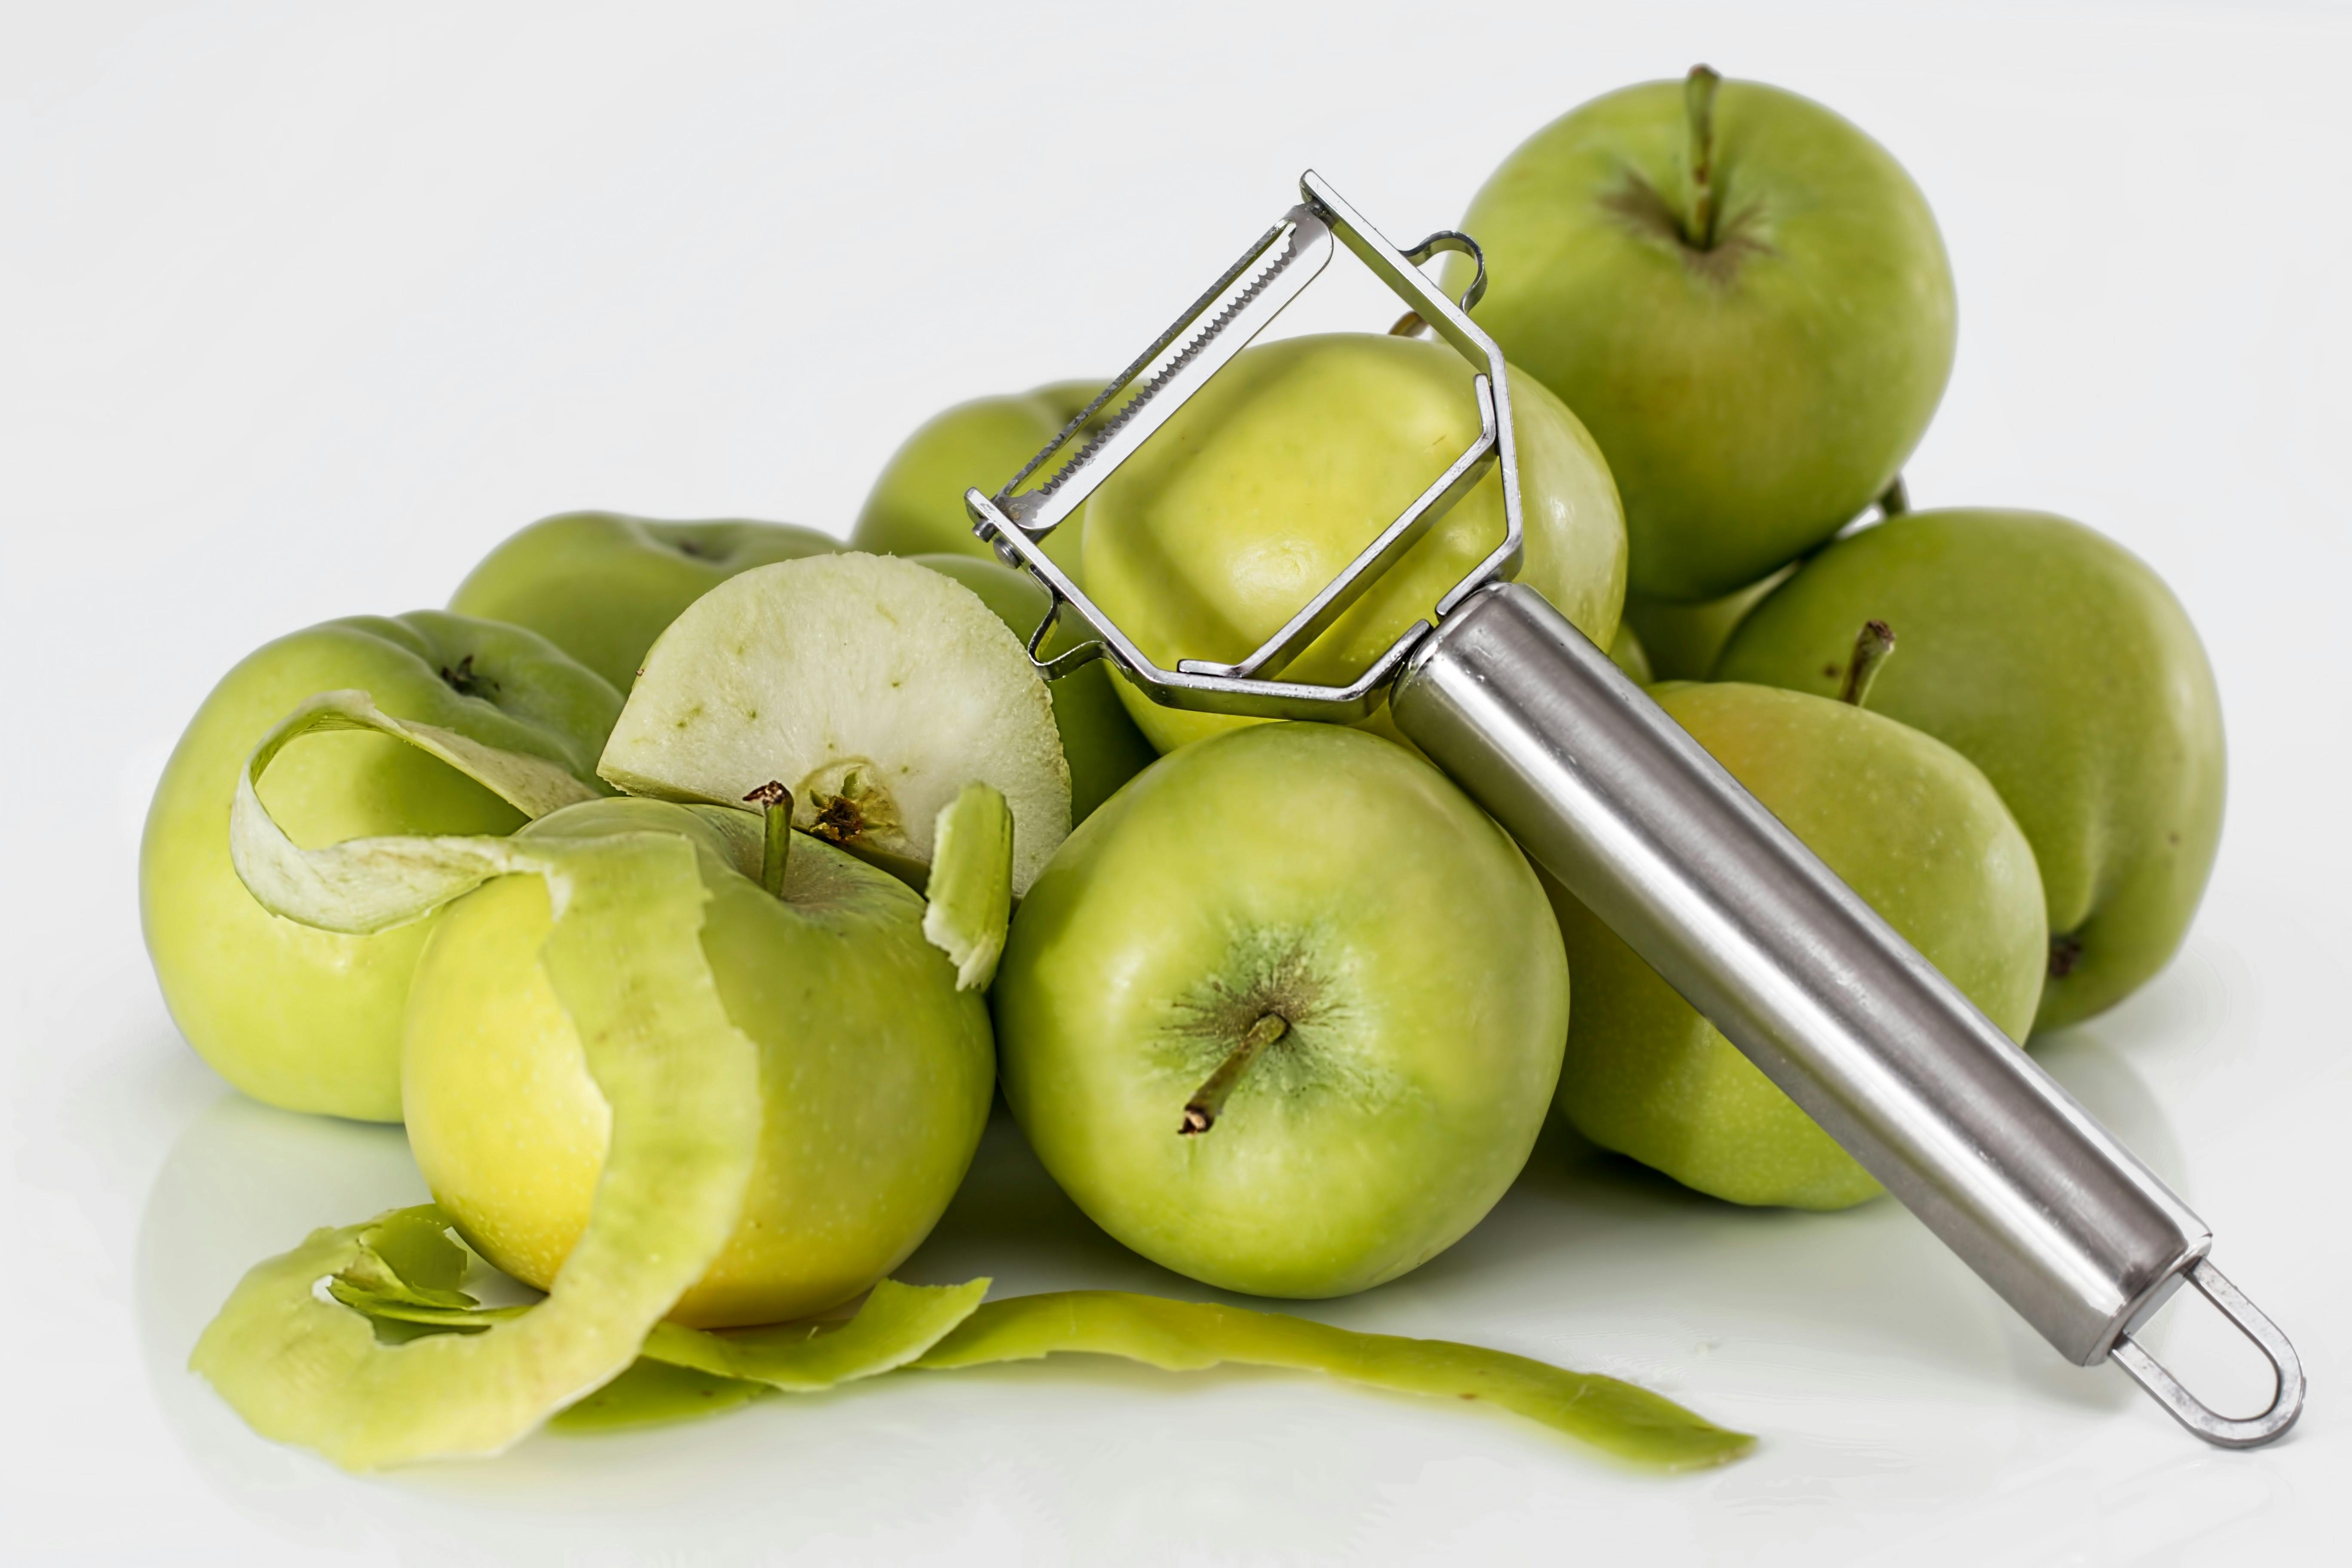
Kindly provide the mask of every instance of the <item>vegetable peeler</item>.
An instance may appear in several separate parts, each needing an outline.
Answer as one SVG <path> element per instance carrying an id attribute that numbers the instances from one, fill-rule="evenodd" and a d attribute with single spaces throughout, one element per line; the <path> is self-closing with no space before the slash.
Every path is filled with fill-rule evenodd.
<path id="1" fill-rule="evenodd" d="M 1483 256 L 1469 236 L 1444 230 L 1400 250 L 1310 170 L 1294 205 L 1000 490 L 966 492 L 975 533 L 1053 595 L 1027 648 L 1042 675 L 1054 679 L 1101 657 L 1159 704 L 1221 713 L 1345 723 L 1388 705 L 1395 725 L 2068 1359 L 2085 1368 L 2113 1359 L 2191 1433 L 2221 1447 L 2255 1447 L 2286 1433 L 2302 1411 L 2306 1383 L 2292 1343 L 2210 1260 L 2210 1228 L 1537 592 L 1513 582 L 1524 544 L 1508 387 L 1500 350 L 1469 318 L 1486 284 Z M 1342 244 L 1472 365 L 1480 433 L 1432 483 L 1260 647 L 1237 661 L 1156 664 L 1044 552 L 1041 542 L 1318 276 Z M 1283 671 L 1490 469 L 1498 474 L 1506 528 L 1500 542 L 1416 623 L 1344 687 L 1284 680 Z M 2133 1336 L 2186 1283 L 2209 1299 L 2269 1361 L 2276 1379 L 2270 1407 L 2252 1417 L 2223 1416 L 2204 1405 Z M 1469 258 L 1476 273 L 1457 300 L 1419 269 L 1441 251 Z M 1050 659 L 1040 655 L 1066 610 L 1089 637 Z"/>

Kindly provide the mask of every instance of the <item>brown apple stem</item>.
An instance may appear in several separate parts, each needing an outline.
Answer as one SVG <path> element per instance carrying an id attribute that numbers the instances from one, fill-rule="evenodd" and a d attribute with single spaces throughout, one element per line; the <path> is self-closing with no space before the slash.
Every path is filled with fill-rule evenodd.
<path id="1" fill-rule="evenodd" d="M 1713 184 L 1713 111 L 1720 75 L 1702 63 L 1692 68 L 1685 80 L 1685 100 L 1689 140 L 1689 204 L 1684 238 L 1693 248 L 1706 250 L 1714 247 L 1717 193 Z"/>
<path id="2" fill-rule="evenodd" d="M 1907 513 L 1911 509 L 1907 489 L 1903 477 L 1899 472 L 1878 498 L 1875 503 L 1884 520 Z"/>
<path id="3" fill-rule="evenodd" d="M 761 884 L 771 896 L 782 897 L 790 847 L 791 823 L 794 806 L 793 795 L 778 781 L 772 780 L 744 795 L 746 801 L 761 805 L 763 815 L 763 837 Z"/>
<path id="4" fill-rule="evenodd" d="M 1871 687 L 1895 645 L 1895 634 L 1887 623 L 1874 618 L 1866 622 L 1856 637 L 1839 695 L 1839 700 L 1858 707 L 1865 707 Z"/>
<path id="5" fill-rule="evenodd" d="M 1388 335 L 1405 337 L 1422 337 L 1429 331 L 1428 324 L 1416 311 L 1407 310 L 1388 330 Z"/>
<path id="6" fill-rule="evenodd" d="M 1214 1125 L 1229 1096 L 1253 1061 L 1267 1047 L 1282 1037 L 1288 1028 L 1288 1021 L 1277 1014 L 1266 1013 L 1256 1020 L 1233 1052 L 1218 1067 L 1185 1105 L 1178 1132 L 1191 1137 L 1206 1131 Z"/>

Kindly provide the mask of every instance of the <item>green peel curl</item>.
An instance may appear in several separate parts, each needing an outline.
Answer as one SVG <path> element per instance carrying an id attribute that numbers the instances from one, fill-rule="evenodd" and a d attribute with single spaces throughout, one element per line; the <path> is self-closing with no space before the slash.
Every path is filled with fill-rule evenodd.
<path id="1" fill-rule="evenodd" d="M 1753 1449 L 1752 1436 L 1715 1426 L 1663 1396 L 1608 1376 L 1573 1373 L 1511 1353 L 1452 1342 L 1355 1332 L 1290 1316 L 1111 1291 L 1046 1292 L 982 1305 L 988 1280 L 920 1289 L 884 1280 L 847 1324 L 802 1324 L 713 1333 L 662 1323 L 652 1330 L 632 1371 L 561 1425 L 570 1431 L 605 1430 L 718 1413 L 774 1390 L 807 1393 L 903 1367 L 943 1372 L 1074 1353 L 1112 1355 L 1173 1373 L 1231 1363 L 1306 1370 L 1394 1392 L 1486 1402 L 1636 1463 L 1674 1471 L 1728 1463 Z M 350 1274 L 329 1284 L 338 1299 L 384 1321 L 466 1329 L 530 1311 L 532 1308 L 459 1309 L 414 1299 L 446 1283 L 458 1249 L 444 1237 L 432 1278 L 403 1277 L 392 1289 L 353 1287 Z M 439 1214 L 428 1208 L 395 1215 L 421 1215 L 437 1227 Z"/>
<path id="2" fill-rule="evenodd" d="M 923 935 L 956 964 L 958 989 L 983 988 L 992 981 L 1005 944 L 1010 921 L 1015 822 L 1003 795 L 983 782 L 967 783 L 936 819 L 933 858 L 928 883 Z"/>
<path id="3" fill-rule="evenodd" d="M 249 1272 L 198 1342 L 190 1363 L 263 1436 L 312 1448 L 353 1471 L 436 1457 L 495 1454 L 628 1369 L 652 1328 L 717 1257 L 734 1227 L 756 1155 L 761 1100 L 756 1047 L 728 1019 L 698 944 L 705 892 L 690 841 L 677 834 L 649 833 L 509 847 L 513 867 L 546 876 L 560 910 L 541 962 L 577 1028 L 591 1071 L 613 1110 L 611 1146 L 588 1223 L 541 1303 L 472 1334 L 430 1334 L 402 1344 L 382 1343 L 369 1320 L 317 1287 L 324 1279 L 392 1261 L 362 1234 L 385 1225 L 315 1232 L 301 1247 Z M 453 1289 L 435 1276 L 426 1289 Z"/>
<path id="4" fill-rule="evenodd" d="M 440 727 L 395 719 L 382 712 L 364 690 L 336 690 L 313 695 L 278 722 L 252 752 L 239 778 L 230 814 L 230 857 L 237 874 L 263 907 L 282 917 L 341 934 L 371 934 L 418 920 L 496 875 L 542 870 L 544 860 L 507 838 L 461 836 L 370 837 L 305 851 L 286 836 L 260 800 L 256 784 L 279 752 L 298 738 L 318 732 L 364 729 L 402 740 L 445 762 L 533 819 L 569 805 L 600 797 L 598 793 L 548 759 L 488 746 Z"/>

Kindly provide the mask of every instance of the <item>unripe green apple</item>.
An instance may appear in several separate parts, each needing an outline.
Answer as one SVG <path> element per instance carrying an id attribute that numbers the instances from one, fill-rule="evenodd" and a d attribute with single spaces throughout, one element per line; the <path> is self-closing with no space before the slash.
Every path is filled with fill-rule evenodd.
<path id="1" fill-rule="evenodd" d="M 973 487 L 993 493 L 1052 440 L 1103 389 L 1103 381 L 1070 381 L 1046 384 L 1024 394 L 977 398 L 948 408 L 920 426 L 892 456 L 868 494 L 850 535 L 851 548 L 879 554 L 950 553 L 993 561 L 993 551 L 974 535 L 963 496 Z M 1045 553 L 1066 571 L 1076 571 L 1087 509 L 1083 508 L 1045 541 Z"/>
<path id="2" fill-rule="evenodd" d="M 1475 313 L 1511 362 L 1557 392 L 1599 440 L 1624 500 L 1633 591 L 1673 601 L 1714 599 L 1758 579 L 1829 537 L 1885 489 L 1927 428 L 1950 373 L 1957 331 L 1949 261 L 1925 198 L 1893 156 L 1858 128 L 1816 102 L 1758 82 L 1721 81 L 1701 67 L 1689 81 L 1642 83 L 1591 100 L 1540 130 L 1505 161 L 1474 198 L 1461 226 L 1482 245 L 1491 284 Z"/>
<path id="3" fill-rule="evenodd" d="M 1639 637 L 1656 679 L 1708 679 L 1722 649 L 1747 614 L 1789 574 L 1785 569 L 1723 597 L 1685 605 L 1629 593 L 1624 605 L 1624 621 Z"/>
<path id="4" fill-rule="evenodd" d="M 978 992 L 958 990 L 954 965 L 923 937 L 924 901 L 894 879 L 808 836 L 793 835 L 780 897 L 755 882 L 737 844 L 692 808 L 650 800 L 605 800 L 562 809 L 522 830 L 520 843 L 672 830 L 692 837 L 708 900 L 699 940 L 729 1020 L 758 1047 L 764 1116 L 757 1159 L 732 1239 L 669 1314 L 688 1325 L 723 1326 L 796 1320 L 848 1300 L 896 1267 L 927 1235 L 964 1175 L 986 1118 L 993 1079 L 989 1021 Z M 418 966 L 407 1016 L 404 1079 L 411 1146 L 436 1200 L 476 1249 L 509 1274 L 545 1289 L 585 1226 L 611 1139 L 611 1117 L 541 957 L 552 921 L 545 879 L 529 875 L 497 879 L 444 911 Z"/>
<path id="5" fill-rule="evenodd" d="M 1891 624 L 1902 646 L 1870 699 L 1874 710 L 1936 736 L 1970 759 L 2000 790 L 2033 847 L 2048 903 L 2049 974 L 2035 1027 L 2061 1027 L 2113 1005 L 2158 972 L 2182 942 L 2218 850 L 2227 765 L 2218 693 L 2201 643 L 2179 603 L 2147 565 L 2091 529 L 2050 513 L 1948 509 L 1899 516 L 1840 541 L 1810 562 L 1744 620 L 1717 664 L 1720 677 L 1816 691 L 1830 688 L 1838 627 L 1872 616 Z"/>
<path id="6" fill-rule="evenodd" d="M 148 814 L 141 857 L 141 911 L 147 944 L 172 1017 L 198 1053 L 246 1094 L 281 1108 L 391 1122 L 401 1119 L 398 1066 L 401 1010 L 430 921 L 358 937 L 337 934 L 268 914 L 249 895 L 229 860 L 229 814 L 237 778 L 256 743 L 298 703 L 321 690 L 364 689 L 384 713 L 451 730 L 486 745 L 549 759 L 594 786 L 593 764 L 622 705 L 617 691 L 537 635 L 519 627 L 424 610 L 395 618 L 357 617 L 326 623 L 269 643 L 230 670 L 200 707 L 167 763 Z M 276 760 L 258 785 L 264 803 L 299 842 L 314 845 L 373 836 L 509 833 L 524 820 L 511 805 L 427 753 L 382 734 L 345 732 L 310 737 Z"/>
<path id="7" fill-rule="evenodd" d="M 1859 706 L 1757 686 L 1668 683 L 1651 689 L 1662 707 L 2002 1029 L 2021 1040 L 2035 1014 L 2046 936 L 2034 861 L 2025 838 L 1990 784 L 1963 757 L 1934 739 Z M 1702 1191 L 1738 1203 L 1833 1210 L 1880 1192 L 1877 1183 L 1634 952 L 1574 898 L 1546 878 L 1576 982 L 1576 1005 L 1558 1090 L 1559 1109 L 1584 1134 Z M 1908 643 L 1888 665 L 1889 675 L 1911 656 Z"/>
<path id="8" fill-rule="evenodd" d="M 1085 587 L 1150 658 L 1169 668 L 1180 658 L 1239 659 L 1279 628 L 1472 443 L 1479 430 L 1470 365 L 1450 348 L 1431 341 L 1370 334 L 1327 334 L 1262 342 L 1241 353 L 1088 501 Z M 1526 546 L 1519 576 L 1602 647 L 1618 625 L 1624 584 L 1625 530 L 1608 466 L 1573 414 L 1517 368 L 1509 374 Z M 1285 678 L 1341 685 L 1353 679 L 1503 540 L 1500 476 L 1490 472 L 1285 671 Z M 1255 721 L 1158 707 L 1121 679 L 1117 683 L 1139 727 L 1163 751 Z"/>
<path id="9" fill-rule="evenodd" d="M 450 608 L 457 614 L 527 626 L 595 671 L 625 695 L 653 642 L 687 606 L 722 581 L 753 566 L 837 551 L 841 542 L 814 530 L 788 524 L 739 520 L 667 521 L 585 510 L 548 517 L 510 536 L 473 569 L 453 596 Z"/>
<path id="10" fill-rule="evenodd" d="M 1342 1295 L 1398 1276 L 1441 1252 L 1483 1217 L 1524 1165 L 1549 1100 L 1568 1019 L 1568 977 L 1554 922 L 1532 872 L 1512 842 L 1443 775 L 1403 748 L 1336 725 L 1255 725 L 1162 757 L 1071 835 L 1020 906 L 992 993 L 1006 1098 L 1043 1163 L 1080 1207 L 1116 1238 L 1158 1263 L 1224 1289 L 1298 1298 Z"/>
<path id="11" fill-rule="evenodd" d="M 1070 821 L 1075 827 L 1158 754 L 1129 718 L 1113 687 L 1108 665 L 1097 660 L 1047 684 L 1070 775 Z M 1050 597 L 1031 577 L 995 560 L 948 554 L 919 554 L 909 558 L 971 588 L 1025 643 L 1045 614 Z M 1072 646 L 1076 638 L 1066 624 L 1058 628 L 1042 651 L 1049 657 Z"/>

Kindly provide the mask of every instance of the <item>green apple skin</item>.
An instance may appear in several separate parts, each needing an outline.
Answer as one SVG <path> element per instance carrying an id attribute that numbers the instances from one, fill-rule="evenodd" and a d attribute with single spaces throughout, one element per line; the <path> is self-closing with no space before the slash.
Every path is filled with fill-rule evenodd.
<path id="1" fill-rule="evenodd" d="M 1668 683 L 1651 689 L 1666 711 L 2013 1039 L 2022 1039 L 2035 1014 L 2046 943 L 2041 888 L 2028 842 L 1990 784 L 1961 755 L 1931 738 L 1864 708 L 1761 686 Z M 1581 1132 L 1696 1189 L 1741 1204 L 1836 1210 L 1876 1195 L 1879 1184 L 1699 1014 L 1578 900 L 1547 878 L 1578 995 L 1557 1095 L 1559 1110 Z"/>
<path id="2" fill-rule="evenodd" d="M 1925 197 L 1895 159 L 1861 130 L 1822 105 L 1763 83 L 1723 81 L 1714 105 L 1715 243 L 1700 249 L 1685 239 L 1693 189 L 1683 81 L 1643 83 L 1593 100 L 1543 128 L 1508 156 L 1473 199 L 1461 226 L 1482 245 L 1491 284 L 1474 314 L 1514 365 L 1533 374 L 1576 411 L 1605 453 L 1624 500 L 1635 593 L 1682 602 L 1716 598 L 1758 579 L 1829 537 L 1883 492 L 1926 430 L 1949 376 L 1956 340 L 1956 301 L 1948 258 Z"/>
<path id="3" fill-rule="evenodd" d="M 1108 665 L 1097 659 L 1047 685 L 1071 777 L 1071 821 L 1075 827 L 1159 754 L 1132 721 L 1113 686 Z M 1024 641 L 1042 621 L 1049 603 L 1048 594 L 1029 576 L 997 561 L 961 555 L 919 554 L 908 558 L 951 577 L 970 588 Z M 1077 640 L 1065 622 L 1044 648 L 1048 657 L 1074 646 Z"/>
<path id="4" fill-rule="evenodd" d="M 1639 685 L 1650 685 L 1656 678 L 1643 645 L 1630 623 L 1621 622 L 1607 649 L 1610 658 L 1630 679 Z"/>
<path id="5" fill-rule="evenodd" d="M 945 553 L 994 561 L 993 551 L 975 536 L 963 498 L 974 487 L 993 493 L 1024 466 L 1099 394 L 1106 382 L 1079 380 L 1050 384 L 1024 394 L 982 397 L 954 405 L 928 420 L 905 441 L 886 465 L 864 504 L 850 536 L 850 547 L 874 553 L 903 555 Z M 1066 571 L 1077 572 L 1087 507 L 1046 537 L 1045 553 Z"/>
<path id="6" fill-rule="evenodd" d="M 1532 871 L 1510 840 L 1442 774 L 1400 746 L 1337 725 L 1271 724 L 1228 733 L 1161 758 L 1071 836 L 1021 904 L 992 993 L 1006 1100 L 1042 1162 L 1072 1199 L 1112 1237 L 1157 1263 L 1220 1288 L 1284 1297 L 1330 1297 L 1376 1286 L 1436 1256 L 1483 1217 L 1524 1165 L 1549 1101 L 1568 1020 L 1568 976 L 1554 921 Z M 1178 1131 L 1187 1102 L 1259 1019 L 1271 1012 L 1290 1026 L 1244 1072 L 1212 1128 L 1191 1137 Z"/>
<path id="7" fill-rule="evenodd" d="M 1094 494 L 1088 504 L 1084 583 L 1091 597 L 1163 668 L 1184 658 L 1232 660 L 1250 653 L 1339 573 L 1478 436 L 1470 365 L 1450 348 L 1433 342 L 1371 334 L 1324 334 L 1276 341 L 1245 349 Z M 1598 645 L 1608 647 L 1620 618 L 1627 556 L 1622 516 L 1607 462 L 1568 407 L 1516 368 L 1509 378 L 1526 550 L 1519 575 Z M 1354 679 L 1502 541 L 1500 476 L 1491 472 L 1288 668 L 1285 679 L 1341 685 Z M 1163 751 L 1258 721 L 1161 708 L 1115 676 L 1137 724 Z M 1384 710 L 1372 726 L 1392 736 Z"/>
<path id="8" fill-rule="evenodd" d="M 671 1318 L 696 1327 L 721 1327 L 797 1320 L 847 1300 L 897 1267 L 929 1233 L 966 1172 L 989 1111 L 994 1076 L 989 1020 L 979 993 L 956 990 L 952 964 L 922 937 L 923 900 L 895 879 L 815 839 L 794 834 L 781 900 L 749 877 L 734 846 L 691 807 L 619 798 L 565 808 L 524 829 L 523 839 L 579 838 L 629 832 L 680 831 L 694 840 L 709 899 L 700 940 L 727 1016 L 759 1048 L 763 1114 L 761 1142 L 737 1231 L 701 1280 L 678 1301 Z M 578 1036 L 539 962 L 551 920 L 545 881 L 520 875 L 488 883 L 446 910 L 418 967 L 407 1019 L 404 1077 L 411 1147 L 436 1200 L 477 1250 L 514 1277 L 544 1289 L 583 1229 L 610 1141 L 610 1113 L 587 1068 Z"/>
<path id="9" fill-rule="evenodd" d="M 694 601 L 729 577 L 754 566 L 839 551 L 841 542 L 817 531 L 789 524 L 741 520 L 665 521 L 600 511 L 581 511 L 548 517 L 510 536 L 473 569 L 457 591 L 449 607 L 457 614 L 523 626 L 547 638 L 625 694 L 654 640 Z"/>
<path id="10" fill-rule="evenodd" d="M 2034 848 L 2048 904 L 2052 962 L 2035 1028 L 2059 1028 L 2112 1006 L 2163 969 L 2186 937 L 2219 847 L 2226 785 L 2226 749 L 2216 684 L 2201 644 L 2181 605 L 2147 565 L 2093 530 L 2056 515 L 2020 510 L 1941 510 L 1902 515 L 1839 541 L 1804 566 L 1745 620 L 1717 663 L 1720 677 L 1811 691 L 1832 691 L 1840 626 L 1878 617 L 1894 628 L 1898 645 L 1870 692 L 1872 709 L 1936 736 L 1971 760 L 2002 794 Z"/>
<path id="11" fill-rule="evenodd" d="M 1703 680 L 1710 678 L 1722 649 L 1747 614 L 1790 574 L 1788 568 L 1722 597 L 1687 605 L 1660 600 L 1628 592 L 1623 613 L 1625 624 L 1637 632 L 1656 679 Z"/>
<path id="12" fill-rule="evenodd" d="M 167 763 L 150 807 L 142 846 L 139 894 L 144 936 L 167 1006 L 184 1036 L 205 1060 L 247 1095 L 281 1108 L 384 1122 L 401 1120 L 398 1061 L 402 1006 L 430 921 L 362 937 L 332 933 L 269 914 L 247 891 L 229 860 L 229 813 L 237 778 L 256 743 L 300 701 L 325 689 L 364 689 L 386 714 L 449 728 L 488 745 L 549 758 L 599 790 L 593 767 L 622 704 L 614 688 L 531 631 L 425 610 L 395 618 L 357 617 L 326 623 L 271 642 L 233 668 L 203 702 Z M 509 834 L 524 820 L 516 810 L 437 759 L 389 736 L 354 731 L 310 735 L 278 756 L 257 786 L 264 804 L 296 841 L 310 847 L 374 835 Z"/>

